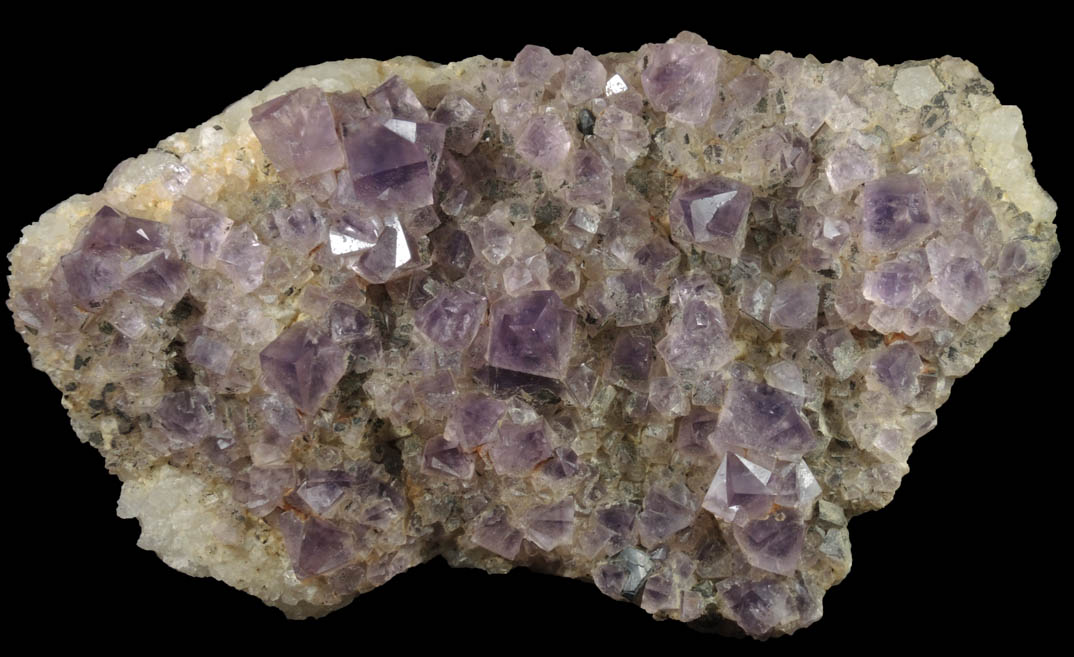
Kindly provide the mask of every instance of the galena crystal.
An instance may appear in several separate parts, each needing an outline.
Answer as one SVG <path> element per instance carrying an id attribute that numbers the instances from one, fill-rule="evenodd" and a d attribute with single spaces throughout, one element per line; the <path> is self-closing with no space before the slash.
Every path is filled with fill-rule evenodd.
<path id="1" fill-rule="evenodd" d="M 9 307 L 38 367 L 60 386 L 77 434 L 97 447 L 124 482 L 119 514 L 142 521 L 143 544 L 183 571 L 211 574 L 297 617 L 326 613 L 433 556 L 499 573 L 519 564 L 588 580 L 612 598 L 634 602 L 656 617 L 710 624 L 721 616 L 756 638 L 789 633 L 820 618 L 823 596 L 851 567 L 846 519 L 891 501 L 915 441 L 932 428 L 951 387 L 1006 330 L 1012 313 L 1038 296 L 1056 254 L 1054 202 L 1034 181 L 1018 110 L 1000 105 L 974 65 L 951 57 L 891 67 L 851 58 L 825 65 L 776 53 L 752 61 L 721 51 L 693 33 L 631 53 L 596 56 L 581 47 L 566 56 L 529 44 L 510 62 L 476 57 L 447 67 L 402 60 L 333 62 L 294 73 L 117 170 L 100 193 L 62 203 L 26 229 L 11 258 Z"/>

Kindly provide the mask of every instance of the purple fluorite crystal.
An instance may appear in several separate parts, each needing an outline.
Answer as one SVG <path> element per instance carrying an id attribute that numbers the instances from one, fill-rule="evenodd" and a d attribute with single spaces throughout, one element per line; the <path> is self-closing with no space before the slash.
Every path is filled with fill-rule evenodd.
<path id="1" fill-rule="evenodd" d="M 305 87 L 293 91 L 254 108 L 249 124 L 261 143 L 265 153 L 284 177 L 293 180 L 305 178 L 339 169 L 344 165 L 343 154 L 330 108 L 325 93 L 313 87 Z"/>
<path id="2" fill-rule="evenodd" d="M 863 196 L 863 218 L 862 247 L 868 252 L 891 252 L 920 240 L 935 230 L 935 225 L 930 212 L 925 185 L 920 176 L 908 175 L 895 175 L 870 182 L 865 185 Z"/>
<path id="3" fill-rule="evenodd" d="M 798 457 L 811 449 L 816 442 L 812 431 L 790 395 L 764 384 L 759 384 L 746 381 L 736 381 L 731 386 L 720 414 L 715 437 L 717 444 L 751 449 L 772 457 Z"/>
<path id="4" fill-rule="evenodd" d="M 344 373 L 346 364 L 343 351 L 331 341 L 326 332 L 312 325 L 300 323 L 289 328 L 260 352 L 260 361 L 266 384 L 269 388 L 290 398 L 298 409 L 308 413 L 316 412 Z"/>
<path id="5" fill-rule="evenodd" d="M 669 212 L 672 236 L 679 241 L 694 245 L 698 248 L 731 258 L 737 258 L 744 245 L 747 229 L 747 217 L 752 198 L 752 192 L 747 186 L 730 179 L 717 176 L 698 180 L 685 179 L 672 197 Z"/>
<path id="6" fill-rule="evenodd" d="M 678 39 L 665 44 L 649 46 L 648 61 L 642 75 L 642 82 L 646 94 L 656 109 L 679 121 L 690 124 L 701 124 L 707 119 L 717 92 L 715 83 L 719 62 L 719 55 L 715 48 L 701 43 L 687 42 Z"/>
<path id="7" fill-rule="evenodd" d="M 491 366 L 553 378 L 562 378 L 566 373 L 567 364 L 570 357 L 576 315 L 566 307 L 553 291 L 537 291 L 519 297 L 502 299 L 492 305 L 490 324 L 491 329 L 487 357 Z"/>
<path id="8" fill-rule="evenodd" d="M 427 303 L 417 312 L 415 321 L 417 327 L 423 334 L 440 347 L 452 351 L 458 351 L 468 347 L 476 335 L 480 324 L 484 322 L 487 302 L 483 297 L 464 290 L 448 288 Z"/>

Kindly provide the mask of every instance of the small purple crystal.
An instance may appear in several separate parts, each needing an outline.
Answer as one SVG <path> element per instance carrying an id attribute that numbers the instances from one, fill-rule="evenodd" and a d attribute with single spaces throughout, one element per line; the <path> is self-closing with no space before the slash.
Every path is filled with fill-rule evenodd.
<path id="1" fill-rule="evenodd" d="M 550 551 L 569 542 L 574 529 L 575 504 L 573 499 L 569 498 L 555 504 L 539 505 L 529 510 L 525 516 L 524 522 L 526 538 L 545 551 Z"/>
<path id="2" fill-rule="evenodd" d="M 736 542 L 742 550 L 750 564 L 767 571 L 783 575 L 792 575 L 797 568 L 805 537 L 805 526 L 797 514 L 789 510 L 779 510 L 763 520 L 753 520 L 742 526 L 735 525 L 733 532 Z"/>
<path id="3" fill-rule="evenodd" d="M 177 248 L 193 266 L 204 269 L 212 268 L 233 224 L 231 220 L 214 210 L 184 196 L 174 206 L 173 238 Z"/>
<path id="4" fill-rule="evenodd" d="M 919 241 L 933 232 L 936 227 L 930 211 L 924 181 L 917 175 L 895 175 L 869 182 L 865 186 L 863 194 L 863 215 L 862 248 L 869 252 L 890 252 Z"/>
<path id="5" fill-rule="evenodd" d="M 307 323 L 297 323 L 287 329 L 260 352 L 260 360 L 266 386 L 289 397 L 300 410 L 311 414 L 317 410 L 342 376 L 346 365 L 343 351 L 333 343 L 327 333 Z"/>
<path id="6" fill-rule="evenodd" d="M 690 457 L 699 458 L 711 457 L 716 452 L 715 435 L 718 417 L 717 415 L 700 407 L 696 407 L 678 422 L 676 445 L 679 450 Z"/>
<path id="7" fill-rule="evenodd" d="M 668 43 L 648 46 L 648 63 L 642 74 L 642 84 L 646 94 L 656 109 L 681 122 L 695 125 L 703 123 L 707 119 L 717 93 L 716 78 L 720 60 L 718 52 L 711 46 L 674 40 Z"/>
<path id="8" fill-rule="evenodd" d="M 676 240 L 694 245 L 698 248 L 731 258 L 737 258 L 744 245 L 747 231 L 747 217 L 752 199 L 752 192 L 748 186 L 730 179 L 718 176 L 701 179 L 684 179 L 672 197 L 669 213 L 672 235 Z"/>
<path id="9" fill-rule="evenodd" d="M 451 443 L 440 437 L 427 440 L 423 453 L 423 471 L 466 480 L 471 478 L 474 473 L 474 460 L 458 443 Z"/>
<path id="10" fill-rule="evenodd" d="M 506 405 L 500 400 L 479 395 L 474 395 L 464 399 L 457 404 L 454 411 L 447 421 L 444 432 L 444 437 L 447 441 L 460 444 L 467 450 L 471 450 L 490 441 L 495 437 L 498 423 L 506 411 Z"/>
<path id="11" fill-rule="evenodd" d="M 718 445 L 733 446 L 756 450 L 760 453 L 775 457 L 786 458 L 797 457 L 812 449 L 816 441 L 812 431 L 790 395 L 764 384 L 753 383 L 748 381 L 735 381 L 731 386 L 720 414 L 715 438 Z"/>
<path id="12" fill-rule="evenodd" d="M 477 333 L 479 327 L 484 321 L 487 303 L 484 297 L 461 289 L 445 288 L 442 292 L 424 305 L 416 314 L 415 325 L 423 334 L 440 347 L 450 351 L 461 351 L 470 345 Z"/>
<path id="13" fill-rule="evenodd" d="M 576 315 L 566 307 L 555 293 L 550 291 L 537 291 L 518 297 L 501 299 L 492 305 L 490 322 L 491 332 L 487 356 L 489 364 L 496 367 L 553 378 L 564 378 L 570 356 Z"/>
<path id="14" fill-rule="evenodd" d="M 542 419 L 537 421 L 524 424 L 505 423 L 500 426 L 498 439 L 491 447 L 490 454 L 496 473 L 519 476 L 528 473 L 552 455 L 549 427 Z"/>
<path id="15" fill-rule="evenodd" d="M 679 484 L 674 484 L 668 487 L 652 487 L 646 496 L 639 516 L 641 543 L 647 547 L 653 547 L 677 532 L 690 526 L 697 511 L 696 502 L 688 488 Z"/>
<path id="16" fill-rule="evenodd" d="M 555 114 L 547 113 L 534 116 L 524 127 L 515 146 L 518 153 L 526 163 L 544 172 L 555 172 L 565 165 L 571 146 L 570 136 L 562 122 Z"/>
<path id="17" fill-rule="evenodd" d="M 472 532 L 472 539 L 478 545 L 506 559 L 513 559 L 519 551 L 523 537 L 522 533 L 508 522 L 506 511 L 502 508 L 496 508 L 480 519 Z"/>

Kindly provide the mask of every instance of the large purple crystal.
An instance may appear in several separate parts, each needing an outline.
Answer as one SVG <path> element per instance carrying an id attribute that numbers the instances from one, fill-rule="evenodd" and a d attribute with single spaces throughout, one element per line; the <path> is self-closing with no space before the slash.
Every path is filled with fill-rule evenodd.
<path id="1" fill-rule="evenodd" d="M 910 175 L 894 175 L 867 183 L 863 191 L 862 247 L 868 252 L 891 252 L 919 241 L 934 231 L 936 227 L 930 211 L 925 185 L 920 176 Z"/>
<path id="2" fill-rule="evenodd" d="M 316 412 L 343 375 L 346 365 L 344 353 L 331 339 L 328 333 L 308 323 L 299 323 L 288 328 L 260 352 L 260 364 L 268 387 L 290 398 L 298 408 L 307 413 Z"/>
<path id="3" fill-rule="evenodd" d="M 566 307 L 555 293 L 550 291 L 537 291 L 518 297 L 501 299 L 491 306 L 490 335 L 487 356 L 489 364 L 496 367 L 553 378 L 562 378 L 566 373 L 567 364 L 570 357 L 576 314 Z"/>
<path id="4" fill-rule="evenodd" d="M 250 125 L 270 160 L 284 177 L 291 180 L 306 178 L 340 168 L 344 165 L 343 154 L 328 101 L 324 92 L 314 87 L 303 87 L 253 108 Z"/>
<path id="5" fill-rule="evenodd" d="M 736 381 L 731 385 L 720 413 L 715 438 L 717 444 L 751 449 L 772 457 L 797 457 L 812 449 L 816 441 L 808 423 L 797 408 L 792 397 L 786 393 L 766 385 L 744 381 Z"/>
<path id="6" fill-rule="evenodd" d="M 747 218 L 752 198 L 752 191 L 748 186 L 725 177 L 715 176 L 702 179 L 685 179 L 672 197 L 669 213 L 672 236 L 678 241 L 694 245 L 698 248 L 731 258 L 737 258 L 744 245 L 747 231 Z"/>
<path id="7" fill-rule="evenodd" d="M 670 43 L 649 46 L 648 62 L 642 74 L 642 83 L 646 94 L 656 109 L 679 121 L 689 124 L 701 124 L 707 119 L 718 91 L 715 84 L 720 59 L 716 49 L 704 44 L 674 40 Z"/>

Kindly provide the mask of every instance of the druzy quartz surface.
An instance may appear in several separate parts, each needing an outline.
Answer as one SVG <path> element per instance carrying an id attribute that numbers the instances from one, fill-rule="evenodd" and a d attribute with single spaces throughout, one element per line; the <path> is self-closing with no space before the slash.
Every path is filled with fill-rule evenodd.
<path id="1" fill-rule="evenodd" d="M 1001 105 L 973 64 L 952 57 L 891 67 L 852 58 L 826 64 L 778 53 L 752 60 L 732 55 L 687 32 L 634 53 L 595 55 L 580 47 L 566 56 L 528 45 L 511 61 L 475 58 L 444 66 L 406 58 L 383 62 L 352 60 L 301 69 L 117 168 L 99 193 L 73 197 L 28 226 L 12 254 L 8 306 L 37 366 L 59 387 L 77 435 L 97 448 L 124 484 L 118 512 L 141 521 L 140 544 L 185 573 L 218 578 L 296 617 L 323 615 L 432 556 L 497 573 L 521 566 L 592 581 L 607 596 L 639 605 L 656 618 L 737 627 L 756 638 L 789 633 L 821 618 L 823 596 L 851 567 L 847 518 L 886 505 L 898 487 L 914 442 L 932 429 L 951 388 L 1007 330 L 1011 314 L 1038 296 L 1056 253 L 1054 201 L 1035 183 L 1018 108 Z"/>

